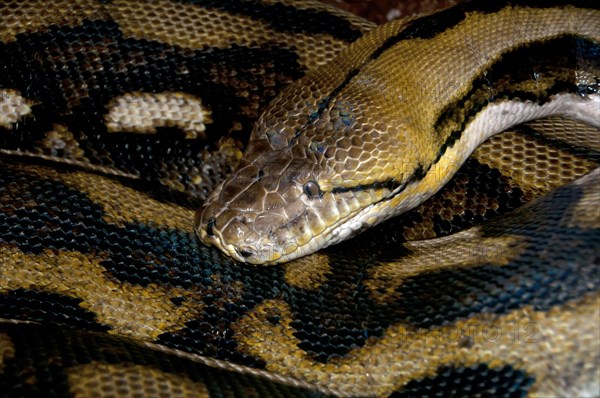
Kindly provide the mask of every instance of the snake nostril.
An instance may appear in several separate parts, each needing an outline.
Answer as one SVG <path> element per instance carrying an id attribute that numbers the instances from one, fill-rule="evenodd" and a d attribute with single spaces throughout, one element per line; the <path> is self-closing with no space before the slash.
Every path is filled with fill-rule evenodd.
<path id="1" fill-rule="evenodd" d="M 259 170 L 257 174 L 254 179 L 256 180 L 254 181 L 261 181 L 264 176 L 264 172 L 261 168 L 261 170 Z"/>
<path id="2" fill-rule="evenodd" d="M 238 252 L 242 257 L 247 258 L 254 256 L 254 251 L 247 249 L 242 249 L 238 250 Z"/>
<path id="3" fill-rule="evenodd" d="M 216 219 L 214 218 L 212 218 L 208 220 L 206 228 L 206 232 L 208 236 L 213 237 L 214 235 L 214 228 L 216 223 Z"/>

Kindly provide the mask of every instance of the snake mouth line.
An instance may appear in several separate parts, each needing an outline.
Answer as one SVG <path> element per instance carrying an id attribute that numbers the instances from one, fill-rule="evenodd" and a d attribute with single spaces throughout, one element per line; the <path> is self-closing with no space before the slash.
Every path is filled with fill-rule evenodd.
<path id="1" fill-rule="evenodd" d="M 229 248 L 229 252 L 235 251 L 238 260 L 255 264 L 273 265 L 301 257 L 335 244 L 355 235 L 377 223 L 380 219 L 371 215 L 374 208 L 402 193 L 406 187 L 416 182 L 416 179 L 412 178 L 408 182 L 397 184 L 395 190 L 379 200 L 348 214 L 342 219 L 336 221 L 317 234 L 313 234 L 309 240 L 301 245 L 293 241 L 286 241 L 284 245 L 274 242 L 275 232 L 271 232 L 269 242 L 264 242 L 257 245 L 246 245 L 239 247 L 233 244 L 224 245 L 223 239 L 219 238 L 221 246 Z M 307 209 L 280 228 L 284 230 L 289 230 L 299 223 L 308 213 Z M 264 257 L 257 257 L 257 253 L 269 253 L 267 262 Z M 351 192 L 352 189 L 337 191 L 340 193 Z M 374 184 L 372 188 L 380 188 L 382 184 Z M 365 186 L 355 188 L 357 190 L 366 190 Z"/>

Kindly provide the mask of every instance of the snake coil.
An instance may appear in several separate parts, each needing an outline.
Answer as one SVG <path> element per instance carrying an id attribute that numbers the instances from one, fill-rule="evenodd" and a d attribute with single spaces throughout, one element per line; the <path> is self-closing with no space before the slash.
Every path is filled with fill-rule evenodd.
<path id="1" fill-rule="evenodd" d="M 410 17 L 380 27 L 331 7 L 310 0 L 71 0 L 2 0 L 0 4 L 0 390 L 3 396 L 501 396 L 600 396 L 600 321 L 599 316 L 600 178 L 600 11 L 595 1 L 474 1 L 429 15 Z M 246 263 L 282 263 L 261 268 Z"/>

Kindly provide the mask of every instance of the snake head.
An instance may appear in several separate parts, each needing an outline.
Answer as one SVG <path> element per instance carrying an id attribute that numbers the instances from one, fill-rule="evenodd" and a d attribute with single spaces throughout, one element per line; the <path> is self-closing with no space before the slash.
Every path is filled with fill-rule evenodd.
<path id="1" fill-rule="evenodd" d="M 256 264 L 271 264 L 289 260 L 315 251 L 321 246 L 313 239 L 331 223 L 336 221 L 334 209 L 319 211 L 326 205 L 324 194 L 317 181 L 319 161 L 313 157 L 297 153 L 297 148 L 284 147 L 275 149 L 265 140 L 255 140 L 250 143 L 246 153 L 260 154 L 250 161 L 246 155 L 240 168 L 234 173 L 208 197 L 204 207 L 196 213 L 196 230 L 199 237 L 204 243 L 216 246 L 235 260 Z M 315 201 L 321 205 L 315 209 Z"/>
<path id="2" fill-rule="evenodd" d="M 316 126 L 309 126 L 299 135 L 290 134 L 287 139 L 282 140 L 281 134 L 272 137 L 267 134 L 254 134 L 246 150 L 240 167 L 213 192 L 196 215 L 195 224 L 197 234 L 202 242 L 216 247 L 238 261 L 255 264 L 273 264 L 289 261 L 311 253 L 352 236 L 387 217 L 385 199 L 402 187 L 402 181 L 395 178 L 403 174 L 394 168 L 397 146 L 380 138 L 376 131 L 365 133 L 360 139 L 347 137 L 342 134 L 329 134 L 329 139 L 322 140 Z"/>
<path id="3" fill-rule="evenodd" d="M 346 239 L 402 210 L 402 206 L 391 202 L 414 176 L 418 176 L 427 160 L 420 158 L 436 153 L 419 139 L 413 140 L 414 135 L 405 134 L 402 116 L 387 120 L 384 112 L 370 99 L 378 97 L 380 89 L 363 78 L 355 82 L 356 73 L 340 74 L 323 68 L 319 74 L 308 75 L 285 89 L 267 108 L 256 124 L 239 168 L 212 193 L 196 215 L 195 224 L 197 235 L 206 244 L 215 246 L 238 261 L 256 264 L 272 264 L 290 261 Z M 362 106 L 366 97 L 370 106 Z"/>

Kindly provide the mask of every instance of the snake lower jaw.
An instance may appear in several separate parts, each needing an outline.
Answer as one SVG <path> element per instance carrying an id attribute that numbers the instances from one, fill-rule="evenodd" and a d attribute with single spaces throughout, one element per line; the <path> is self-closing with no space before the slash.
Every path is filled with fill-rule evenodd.
<path id="1" fill-rule="evenodd" d="M 254 265 L 266 266 L 270 266 L 293 260 L 293 259 L 312 253 L 308 252 L 297 256 L 298 246 L 291 242 L 289 246 L 280 249 L 275 244 L 263 243 L 249 244 L 238 246 L 229 243 L 227 244 L 220 239 L 213 240 L 212 244 L 208 242 L 208 239 L 199 238 L 205 243 L 216 247 L 226 255 L 238 262 Z M 285 250 L 291 252 L 286 254 Z"/>
<path id="2" fill-rule="evenodd" d="M 287 239 L 284 244 L 272 241 L 261 240 L 253 243 L 247 243 L 238 245 L 230 243 L 225 243 L 222 237 L 212 238 L 212 245 L 217 247 L 225 254 L 237 261 L 253 265 L 270 266 L 291 262 L 346 240 L 379 223 L 381 219 L 374 217 L 350 217 L 344 221 L 338 222 L 324 234 L 316 234 L 305 242 L 299 242 L 293 239 Z M 200 239 L 204 242 L 210 244 L 208 238 Z"/>

